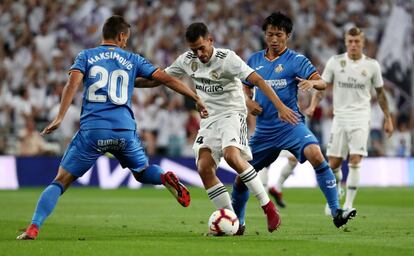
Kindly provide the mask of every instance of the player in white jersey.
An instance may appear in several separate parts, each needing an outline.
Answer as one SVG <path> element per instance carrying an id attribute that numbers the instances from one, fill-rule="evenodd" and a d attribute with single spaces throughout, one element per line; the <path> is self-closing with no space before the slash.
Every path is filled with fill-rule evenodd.
<path id="1" fill-rule="evenodd" d="M 255 170 L 247 161 L 253 159 L 248 144 L 246 119 L 247 111 L 241 80 L 246 80 L 259 87 L 272 102 L 279 112 L 279 118 L 294 125 L 299 121 L 296 113 L 284 105 L 274 92 L 256 72 L 231 50 L 214 48 L 212 38 L 205 24 L 201 23 L 193 23 L 187 28 L 186 35 L 187 44 L 191 50 L 179 56 L 174 63 L 164 70 L 169 74 L 176 77 L 188 76 L 192 78 L 198 95 L 202 98 L 209 112 L 209 116 L 201 120 L 201 126 L 193 147 L 196 157 L 196 162 L 199 173 L 209 197 L 216 208 L 226 208 L 233 211 L 231 200 L 226 188 L 217 177 L 215 172 L 222 156 L 238 174 L 242 180 L 259 201 L 266 215 L 269 233 L 276 230 L 280 224 L 280 217 L 274 205 L 270 200 Z M 139 80 L 135 83 L 137 87 L 152 87 L 158 83 Z"/>
<path id="2" fill-rule="evenodd" d="M 367 144 L 369 132 L 371 89 L 375 88 L 377 94 L 378 102 L 385 116 L 384 129 L 388 136 L 391 136 L 393 131 L 393 125 L 383 87 L 383 81 L 379 64 L 376 60 L 365 56 L 362 51 L 364 44 L 364 33 L 358 28 L 354 27 L 347 31 L 345 35 L 345 44 L 347 49 L 346 53 L 334 56 L 329 59 L 323 72 L 322 77 L 329 86 L 333 86 L 333 104 L 334 116 L 327 150 L 327 154 L 329 158 L 329 164 L 333 171 L 339 185 L 342 178 L 341 163 L 349 155 L 349 172 L 346 185 L 347 190 L 345 202 L 343 208 L 351 208 L 356 195 L 360 174 L 360 164 L 363 156 L 367 156 Z M 323 96 L 319 91 L 314 94 L 311 105 L 308 112 L 312 113 Z"/>

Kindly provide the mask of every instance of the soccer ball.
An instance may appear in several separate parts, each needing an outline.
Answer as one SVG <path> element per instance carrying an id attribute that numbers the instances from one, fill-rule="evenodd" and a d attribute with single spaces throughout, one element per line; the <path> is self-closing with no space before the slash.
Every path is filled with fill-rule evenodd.
<path id="1" fill-rule="evenodd" d="M 239 221 L 235 213 L 230 210 L 226 209 L 219 209 L 215 211 L 214 211 L 211 215 L 208 222 L 209 234 L 216 236 L 233 235 L 238 231 L 239 225 Z"/>

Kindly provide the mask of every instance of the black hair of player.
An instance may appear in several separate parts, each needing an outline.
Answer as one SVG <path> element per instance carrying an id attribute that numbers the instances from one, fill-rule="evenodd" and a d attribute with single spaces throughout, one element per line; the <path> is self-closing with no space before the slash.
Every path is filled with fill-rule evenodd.
<path id="1" fill-rule="evenodd" d="M 275 27 L 286 32 L 286 34 L 290 34 L 292 30 L 293 26 L 292 20 L 286 15 L 280 12 L 277 12 L 273 13 L 265 19 L 261 29 L 266 32 L 267 27 L 270 25 Z"/>
<path id="2" fill-rule="evenodd" d="M 187 42 L 193 43 L 197 41 L 200 37 L 207 38 L 207 37 L 209 33 L 207 26 L 203 23 L 199 22 L 195 23 L 193 23 L 187 27 L 185 35 Z"/>
<path id="3" fill-rule="evenodd" d="M 105 21 L 102 31 L 103 39 L 107 40 L 110 39 L 116 39 L 118 35 L 122 32 L 124 33 L 128 33 L 128 29 L 131 27 L 129 23 L 127 23 L 123 17 L 118 15 L 114 15 L 110 17 Z"/>

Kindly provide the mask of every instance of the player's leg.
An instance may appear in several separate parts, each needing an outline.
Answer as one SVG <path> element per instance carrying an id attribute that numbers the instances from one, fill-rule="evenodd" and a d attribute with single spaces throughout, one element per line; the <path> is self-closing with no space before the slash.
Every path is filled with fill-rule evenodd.
<path id="1" fill-rule="evenodd" d="M 268 227 L 269 232 L 272 232 L 278 228 L 280 224 L 280 217 L 274 205 L 270 200 L 268 195 L 260 179 L 257 174 L 256 170 L 241 156 L 240 149 L 234 146 L 229 146 L 224 149 L 223 156 L 227 163 L 237 172 L 240 179 L 254 196 L 257 198 L 265 214 L 267 215 Z"/>
<path id="2" fill-rule="evenodd" d="M 89 147 L 90 144 L 86 143 L 85 142 L 88 136 L 79 131 L 75 136 L 69 145 L 62 159 L 57 175 L 53 181 L 41 194 L 34 212 L 31 224 L 24 233 L 16 238 L 20 240 L 35 239 L 40 228 L 46 219 L 53 211 L 60 197 L 73 181 L 82 176 L 93 164 L 100 154 L 94 150 L 94 147 Z"/>
<path id="3" fill-rule="evenodd" d="M 162 184 L 166 187 L 182 206 L 187 207 L 190 203 L 190 194 L 188 189 L 182 184 L 174 173 L 170 171 L 166 172 L 158 165 L 148 165 L 148 159 L 145 153 L 138 135 L 135 131 L 117 131 L 112 133 L 112 138 L 115 138 L 119 141 L 123 141 L 123 143 L 119 145 L 119 148 L 115 147 L 111 148 L 111 152 L 120 162 L 122 167 L 128 167 L 137 181 L 144 184 L 160 185 Z"/>
<path id="4" fill-rule="evenodd" d="M 343 195 L 343 192 L 341 186 L 342 176 L 342 172 L 341 167 L 343 159 L 344 158 L 340 157 L 329 156 L 328 159 L 329 165 L 334 173 L 337 185 L 338 197 L 339 201 L 341 199 L 341 195 Z M 330 216 L 332 216 L 331 210 L 328 204 L 326 204 L 325 209 L 325 215 Z"/>
<path id="5" fill-rule="evenodd" d="M 275 185 L 269 189 L 269 193 L 273 196 L 277 205 L 283 208 L 287 207 L 286 206 L 285 201 L 284 203 L 282 191 L 284 182 L 286 181 L 288 177 L 292 174 L 295 167 L 297 166 L 298 162 L 296 158 L 291 154 L 289 154 L 288 158 L 288 162 L 282 167 L 280 175 Z"/>
<path id="6" fill-rule="evenodd" d="M 231 202 L 230 196 L 225 186 L 221 182 L 216 175 L 216 171 L 217 165 L 219 159 L 214 159 L 212 151 L 208 148 L 200 148 L 198 154 L 197 167 L 199 174 L 207 193 L 210 200 L 214 205 L 217 209 L 224 208 L 234 211 Z"/>
<path id="7" fill-rule="evenodd" d="M 65 170 L 61 166 L 56 177 L 50 185 L 44 190 L 40 196 L 35 209 L 32 219 L 31 224 L 26 230 L 26 231 L 17 237 L 18 240 L 29 240 L 36 239 L 40 228 L 46 219 L 54 210 L 59 198 L 70 185 L 77 177 L 74 176 Z"/>
<path id="8" fill-rule="evenodd" d="M 353 207 L 353 203 L 357 193 L 357 189 L 359 184 L 360 172 L 360 167 L 361 161 L 363 156 L 367 156 L 367 145 L 369 133 L 369 123 L 365 122 L 350 126 L 349 137 L 349 152 L 350 156 L 349 161 L 349 171 L 346 184 L 346 197 L 344 205 L 344 209 L 351 208 Z"/>
<path id="9" fill-rule="evenodd" d="M 356 196 L 359 183 L 360 175 L 360 164 L 363 156 L 359 155 L 351 154 L 349 160 L 348 168 L 349 166 L 349 171 L 346 184 L 346 195 L 345 202 L 343 208 L 346 209 L 351 208 L 353 207 L 353 203 Z"/>
<path id="10" fill-rule="evenodd" d="M 305 155 L 314 168 L 316 173 L 318 184 L 324 195 L 330 208 L 335 226 L 339 228 L 347 223 L 349 219 L 351 219 L 356 216 L 356 209 L 352 208 L 343 210 L 339 207 L 339 203 L 338 194 L 336 187 L 336 180 L 334 175 L 328 164 L 325 160 L 320 150 L 319 146 L 315 144 L 312 144 L 305 147 L 304 152 Z"/>
<path id="11" fill-rule="evenodd" d="M 335 213 L 339 207 L 339 202 L 337 190 L 336 185 L 336 180 L 334 175 L 332 171 L 321 152 L 319 145 L 315 144 L 308 144 L 304 149 L 304 154 L 306 158 L 311 164 L 313 166 L 316 173 L 317 182 L 326 199 L 327 202 L 332 213 Z"/>

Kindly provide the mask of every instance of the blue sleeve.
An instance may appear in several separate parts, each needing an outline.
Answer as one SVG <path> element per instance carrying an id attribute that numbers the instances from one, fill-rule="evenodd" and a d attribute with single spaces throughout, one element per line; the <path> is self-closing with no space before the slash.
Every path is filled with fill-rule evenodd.
<path id="1" fill-rule="evenodd" d="M 138 59 L 136 63 L 138 64 L 137 67 L 137 77 L 141 77 L 145 78 L 150 79 L 152 78 L 152 74 L 157 70 L 157 68 L 144 58 L 138 55 L 137 57 Z"/>
<path id="2" fill-rule="evenodd" d="M 303 79 L 309 79 L 314 73 L 318 73 L 316 69 L 309 60 L 309 59 L 302 55 L 298 55 L 295 57 L 296 75 L 299 77 Z"/>
<path id="3" fill-rule="evenodd" d="M 250 88 L 252 88 L 255 86 L 246 80 L 243 80 L 242 83 L 246 86 Z M 247 65 L 252 68 L 253 68 L 252 65 L 252 60 L 253 58 L 252 57 L 254 56 L 250 56 L 247 62 Z"/>
<path id="4" fill-rule="evenodd" d="M 73 70 L 78 70 L 85 75 L 86 71 L 87 63 L 87 59 L 85 51 L 81 51 L 77 56 L 72 66 L 70 67 L 69 72 Z"/>

